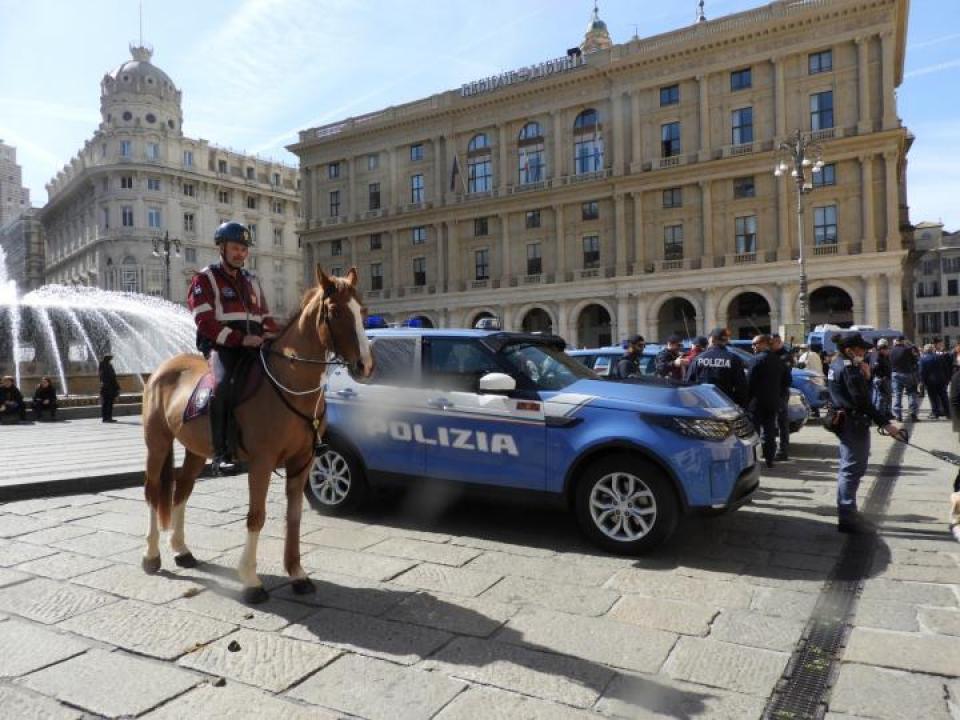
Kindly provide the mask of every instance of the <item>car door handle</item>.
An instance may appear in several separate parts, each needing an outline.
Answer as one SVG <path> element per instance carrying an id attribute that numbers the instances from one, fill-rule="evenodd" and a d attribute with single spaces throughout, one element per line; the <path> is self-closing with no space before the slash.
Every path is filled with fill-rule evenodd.
<path id="1" fill-rule="evenodd" d="M 453 406 L 451 402 L 445 398 L 439 397 L 441 398 L 432 398 L 427 400 L 427 404 L 431 407 L 442 409 L 447 409 Z"/>
<path id="2" fill-rule="evenodd" d="M 337 395 L 342 398 L 349 399 L 357 397 L 358 395 L 353 389 L 347 388 L 346 389 L 342 389 L 336 392 Z"/>

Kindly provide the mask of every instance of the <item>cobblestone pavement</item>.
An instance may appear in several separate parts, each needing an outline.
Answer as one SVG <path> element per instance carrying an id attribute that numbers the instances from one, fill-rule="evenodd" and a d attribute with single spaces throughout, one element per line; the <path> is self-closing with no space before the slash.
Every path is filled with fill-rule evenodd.
<path id="1" fill-rule="evenodd" d="M 727 517 L 686 519 L 665 549 L 642 559 L 606 556 L 580 540 L 571 517 L 559 511 L 430 497 L 386 498 L 351 520 L 325 518 L 306 508 L 303 520 L 304 563 L 319 586 L 315 597 L 294 597 L 280 568 L 284 503 L 279 482 L 271 492 L 259 564 L 272 599 L 253 609 L 238 602 L 234 570 L 245 535 L 246 487 L 242 477 L 199 481 L 187 512 L 187 543 L 204 564 L 195 569 L 177 569 L 165 545 L 161 575 L 145 576 L 139 566 L 147 515 L 140 488 L 6 503 L 0 510 L 0 717 L 18 718 L 138 717 L 333 718 L 472 720 L 486 717 L 564 720 L 595 718 L 758 718 L 787 664 L 845 539 L 834 530 L 835 442 L 819 427 L 794 435 L 793 459 L 767 474 L 755 503 Z M 876 439 L 870 473 L 900 472 L 830 700 L 830 718 L 960 718 L 960 546 L 946 534 L 947 497 L 953 470 L 914 450 L 891 452 L 891 440 Z M 956 447 L 947 422 L 918 424 L 915 442 L 928 447 Z M 888 455 L 900 466 L 883 468 Z"/>

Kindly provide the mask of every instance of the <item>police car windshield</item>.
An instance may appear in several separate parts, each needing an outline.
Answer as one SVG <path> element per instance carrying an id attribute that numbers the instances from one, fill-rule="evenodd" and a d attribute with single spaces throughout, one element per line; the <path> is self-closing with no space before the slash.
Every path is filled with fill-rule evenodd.
<path id="1" fill-rule="evenodd" d="M 517 373 L 526 377 L 540 390 L 560 390 L 581 379 L 596 379 L 598 375 L 560 350 L 548 345 L 529 343 L 508 344 L 500 353 Z"/>

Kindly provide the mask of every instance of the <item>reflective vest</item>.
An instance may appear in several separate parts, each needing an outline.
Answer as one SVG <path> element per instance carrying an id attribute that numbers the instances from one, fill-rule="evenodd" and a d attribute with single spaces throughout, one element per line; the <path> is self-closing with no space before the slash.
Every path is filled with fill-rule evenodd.
<path id="1" fill-rule="evenodd" d="M 195 275 L 189 288 L 187 302 L 197 326 L 198 346 L 202 340 L 215 346 L 240 347 L 245 335 L 261 335 L 265 332 L 277 332 L 276 324 L 269 312 L 265 296 L 258 278 L 252 273 L 241 269 L 236 278 L 231 278 L 218 263 L 206 267 Z"/>

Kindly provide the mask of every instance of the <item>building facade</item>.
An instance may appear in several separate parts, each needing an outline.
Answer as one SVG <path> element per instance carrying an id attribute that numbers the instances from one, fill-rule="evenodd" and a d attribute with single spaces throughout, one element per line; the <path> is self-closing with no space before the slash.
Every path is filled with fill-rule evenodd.
<path id="1" fill-rule="evenodd" d="M 689 335 L 726 323 L 740 336 L 795 323 L 800 312 L 795 182 L 773 176 L 776 146 L 798 129 L 822 143 L 824 166 L 804 200 L 804 242 L 810 286 L 810 322 L 902 327 L 906 216 L 904 177 L 910 137 L 897 116 L 896 89 L 902 79 L 908 0 L 808 0 L 780 2 L 661 35 L 603 47 L 606 28 L 594 13 L 580 53 L 467 84 L 460 89 L 303 132 L 290 150 L 300 157 L 304 190 L 303 242 L 307 266 L 358 267 L 371 311 L 398 322 L 414 317 L 436 326 L 468 326 L 484 315 L 498 316 L 506 329 L 551 330 L 576 345 L 600 345 L 636 332 L 658 339 L 674 331 Z"/>
<path id="2" fill-rule="evenodd" d="M 960 340 L 960 232 L 946 233 L 941 223 L 921 222 L 915 226 L 914 240 L 917 256 L 913 270 L 913 293 L 912 304 L 916 341 L 921 344 L 933 342 L 934 338 L 942 338 L 949 347 Z"/>
<path id="3" fill-rule="evenodd" d="M 6 144 L 0 139 L 0 228 L 15 220 L 19 215 L 31 207 L 29 190 L 22 185 L 22 169 L 17 163 L 16 148 Z"/>
<path id="4" fill-rule="evenodd" d="M 101 83 L 101 124 L 76 157 L 47 185 L 49 200 L 42 214 L 46 240 L 46 282 L 90 285 L 112 290 L 164 295 L 166 275 L 162 246 L 158 257 L 153 250 L 165 238 L 181 242 L 182 254 L 170 253 L 170 300 L 183 303 L 193 273 L 218 257 L 212 238 L 219 223 L 233 219 L 249 225 L 256 241 L 247 266 L 259 274 L 272 311 L 280 314 L 296 310 L 302 289 L 302 261 L 296 229 L 300 208 L 297 168 L 234 152 L 182 134 L 181 93 L 164 72 L 151 63 L 152 50 L 141 47 L 131 48 L 132 59 L 104 77 Z"/>
<path id="5" fill-rule="evenodd" d="M 21 294 L 37 288 L 43 284 L 44 248 L 42 227 L 37 210 L 31 208 L 20 214 L 15 220 L 0 228 L 0 243 L 5 259 L 6 278 L 15 282 Z M 0 278 L 4 274 L 0 272 Z"/>

